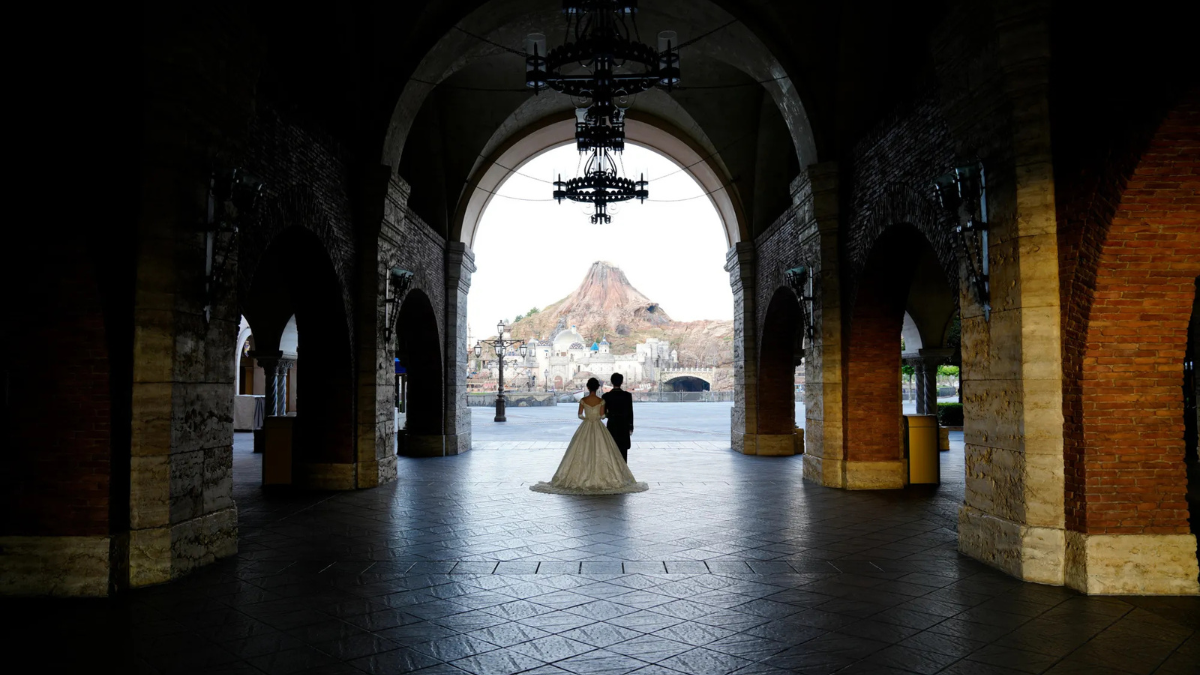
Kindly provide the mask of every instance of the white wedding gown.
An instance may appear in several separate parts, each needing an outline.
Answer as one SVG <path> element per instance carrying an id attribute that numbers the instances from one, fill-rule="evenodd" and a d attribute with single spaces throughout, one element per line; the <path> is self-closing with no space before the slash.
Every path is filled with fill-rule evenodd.
<path id="1" fill-rule="evenodd" d="M 549 483 L 540 482 L 530 487 L 532 491 L 556 494 L 597 495 L 641 492 L 650 489 L 645 482 L 637 482 L 608 431 L 602 423 L 604 407 L 602 403 L 595 406 L 582 405 L 583 413 L 580 417 L 583 421 L 575 433 L 555 474 Z"/>

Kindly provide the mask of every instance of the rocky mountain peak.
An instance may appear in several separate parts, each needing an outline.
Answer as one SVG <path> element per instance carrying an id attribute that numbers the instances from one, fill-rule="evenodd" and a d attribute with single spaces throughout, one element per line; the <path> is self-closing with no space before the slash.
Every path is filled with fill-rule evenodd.
<path id="1" fill-rule="evenodd" d="M 653 307 L 655 311 L 649 312 L 655 319 L 654 323 L 666 323 L 671 319 L 652 301 L 634 287 L 620 268 L 610 262 L 598 261 L 591 265 L 581 284 L 558 305 L 558 315 L 569 317 L 569 322 L 581 325 L 598 323 L 594 320 L 618 314 L 633 313 Z"/>
<path id="2" fill-rule="evenodd" d="M 521 339 L 539 338 L 550 341 L 562 330 L 574 327 L 587 345 L 605 338 L 610 344 L 612 353 L 623 354 L 634 352 L 637 343 L 652 337 L 668 341 L 679 350 L 681 358 L 711 362 L 714 358 L 718 364 L 724 366 L 732 363 L 732 322 L 711 320 L 684 322 L 673 321 L 661 307 L 634 287 L 620 268 L 610 262 L 596 261 L 589 268 L 580 285 L 565 298 L 511 324 L 512 336 Z"/>

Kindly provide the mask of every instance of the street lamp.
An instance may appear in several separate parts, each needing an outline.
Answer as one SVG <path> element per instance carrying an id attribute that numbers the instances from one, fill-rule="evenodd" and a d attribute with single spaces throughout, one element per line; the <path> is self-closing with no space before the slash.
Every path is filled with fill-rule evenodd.
<path id="1" fill-rule="evenodd" d="M 544 387 L 547 392 L 551 391 L 550 390 L 549 370 L 544 368 Z"/>
<path id="2" fill-rule="evenodd" d="M 527 348 L 523 340 L 504 339 L 506 325 L 502 319 L 497 326 L 497 338 L 493 340 L 478 341 L 473 350 L 477 357 L 481 356 L 484 344 L 491 344 L 498 361 L 498 393 L 496 401 L 496 409 L 495 422 L 506 422 L 505 409 L 504 382 L 504 358 L 509 348 L 517 346 L 521 357 L 525 357 L 527 353 Z"/>

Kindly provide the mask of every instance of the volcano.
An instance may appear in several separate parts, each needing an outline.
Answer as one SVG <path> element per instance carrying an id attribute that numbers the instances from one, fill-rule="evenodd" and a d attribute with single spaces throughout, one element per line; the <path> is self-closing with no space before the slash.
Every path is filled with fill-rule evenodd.
<path id="1" fill-rule="evenodd" d="M 522 317 L 511 325 L 512 336 L 519 339 L 552 339 L 559 328 L 574 326 L 585 339 L 595 342 L 606 336 L 614 353 L 623 354 L 635 351 L 635 345 L 651 337 L 667 340 L 679 351 L 681 359 L 694 358 L 709 363 L 715 358 L 719 365 L 732 365 L 732 321 L 708 320 L 685 322 L 674 321 L 660 305 L 636 289 L 621 269 L 609 261 L 593 262 L 579 286 L 566 297 L 529 316 Z"/>

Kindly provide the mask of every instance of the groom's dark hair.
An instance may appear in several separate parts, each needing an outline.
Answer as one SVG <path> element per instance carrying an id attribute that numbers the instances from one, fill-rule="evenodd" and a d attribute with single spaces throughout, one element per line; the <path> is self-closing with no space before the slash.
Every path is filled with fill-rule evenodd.
<path id="1" fill-rule="evenodd" d="M 613 373 L 610 379 L 613 386 L 618 387 L 622 386 L 623 380 L 623 376 L 619 373 Z"/>

